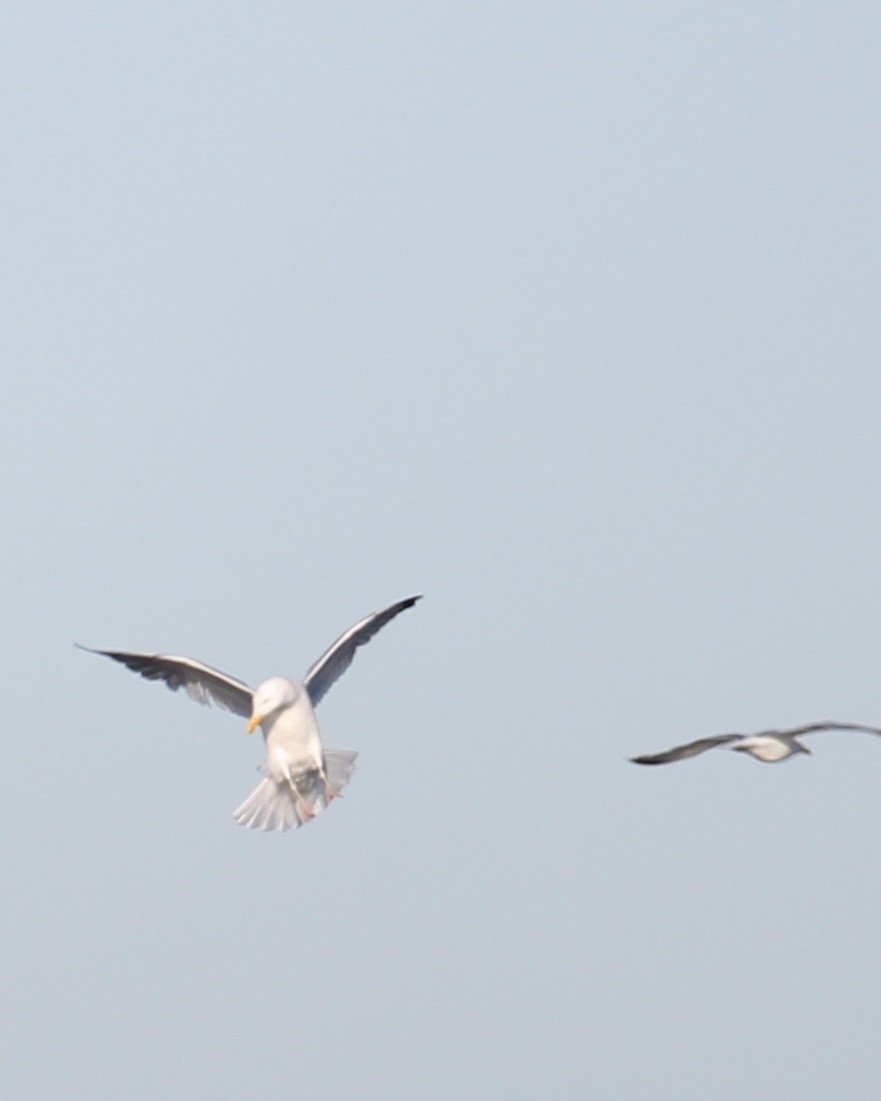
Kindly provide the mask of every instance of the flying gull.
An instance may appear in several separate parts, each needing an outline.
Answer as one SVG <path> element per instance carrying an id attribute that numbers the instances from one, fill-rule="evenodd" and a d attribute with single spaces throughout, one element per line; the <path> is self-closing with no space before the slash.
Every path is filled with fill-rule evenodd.
<path id="1" fill-rule="evenodd" d="M 664 764 L 695 756 L 718 746 L 726 745 L 731 749 L 748 754 L 759 761 L 770 763 L 781 761 L 799 753 L 811 754 L 811 750 L 797 739 L 801 736 L 822 731 L 858 731 L 881 735 L 881 729 L 861 724 L 831 721 L 808 724 L 784 730 L 767 730 L 751 735 L 731 733 L 712 736 L 696 740 L 654 755 L 643 755 L 631 758 L 633 762 L 646 765 Z"/>
<path id="2" fill-rule="evenodd" d="M 279 676 L 270 677 L 252 690 L 247 684 L 193 659 L 157 654 L 96 650 L 89 651 L 117 661 L 149 680 L 162 681 L 173 691 L 183 688 L 197 703 L 214 705 L 248 719 L 246 729 L 249 734 L 261 726 L 267 755 L 262 769 L 266 776 L 232 815 L 239 824 L 257 829 L 282 831 L 303 825 L 339 795 L 353 773 L 356 751 L 323 749 L 314 710 L 334 682 L 348 669 L 356 651 L 401 612 L 412 607 L 421 596 L 413 596 L 365 617 L 340 636 L 310 668 L 300 682 Z"/>

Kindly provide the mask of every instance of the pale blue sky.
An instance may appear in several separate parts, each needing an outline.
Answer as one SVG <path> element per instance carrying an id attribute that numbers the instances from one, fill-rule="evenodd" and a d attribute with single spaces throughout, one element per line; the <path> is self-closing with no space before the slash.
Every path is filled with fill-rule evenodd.
<path id="1" fill-rule="evenodd" d="M 373 1101 L 461 1098 L 729 1101 L 764 1097 L 876 1099 L 880 1094 L 881 743 L 865 736 L 816 736 L 813 755 L 770 768 L 722 751 L 668 769 L 637 769 L 626 758 L 710 733 L 833 718 L 881 724 L 881 324 L 879 320 L 879 15 L 870 4 L 298 4 L 6 4 L 0 25 L 3 359 L 0 474 L 6 511 L 2 629 L 9 720 L 0 789 L 4 907 L 0 1016 L 0 1093 L 38 1099 L 305 1097 Z M 346 798 L 298 834 L 266 835 L 236 827 L 230 813 L 254 785 L 261 748 L 235 717 L 202 709 L 73 648 L 72 643 L 189 654 L 253 682 L 273 673 L 300 674 L 338 633 L 367 612 L 418 591 L 426 598 L 373 641 L 319 709 L 327 743 L 361 752 Z"/>

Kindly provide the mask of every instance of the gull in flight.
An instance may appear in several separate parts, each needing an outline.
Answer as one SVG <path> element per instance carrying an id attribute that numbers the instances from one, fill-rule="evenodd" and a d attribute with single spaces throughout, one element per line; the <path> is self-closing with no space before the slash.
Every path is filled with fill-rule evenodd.
<path id="1" fill-rule="evenodd" d="M 776 763 L 799 753 L 811 754 L 811 750 L 797 739 L 801 736 L 822 731 L 860 731 L 881 736 L 881 729 L 861 724 L 831 721 L 823 721 L 783 730 L 767 730 L 751 735 L 730 733 L 703 738 L 678 746 L 657 754 L 642 755 L 631 758 L 633 762 L 646 765 L 664 764 L 696 756 L 715 747 L 726 745 L 731 749 L 748 754 L 757 760 L 767 763 Z"/>
<path id="2" fill-rule="evenodd" d="M 348 669 L 356 651 L 401 612 L 412 607 L 421 596 L 413 596 L 365 617 L 341 635 L 298 681 L 279 676 L 268 678 L 253 691 L 247 684 L 193 659 L 157 654 L 95 650 L 89 650 L 119 662 L 149 680 L 163 681 L 173 691 L 183 688 L 197 703 L 214 705 L 246 718 L 249 735 L 260 725 L 266 746 L 265 777 L 232 815 L 239 824 L 257 829 L 282 831 L 302 825 L 339 796 L 352 775 L 357 752 L 323 749 L 314 710 L 334 682 Z"/>

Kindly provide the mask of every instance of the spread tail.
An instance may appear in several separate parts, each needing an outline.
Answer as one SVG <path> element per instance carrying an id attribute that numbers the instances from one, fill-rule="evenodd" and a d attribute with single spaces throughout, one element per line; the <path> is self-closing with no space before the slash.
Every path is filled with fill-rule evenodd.
<path id="1" fill-rule="evenodd" d="M 325 770 L 328 782 L 332 788 L 339 792 L 347 785 L 355 769 L 356 751 L 344 751 L 331 750 L 325 751 L 324 758 Z"/>
<path id="2" fill-rule="evenodd" d="M 297 828 L 322 810 L 327 804 L 321 780 L 317 781 L 312 791 L 299 797 L 287 781 L 278 782 L 273 777 L 266 777 L 233 813 L 234 819 L 241 825 L 254 829 L 283 831 Z M 330 786 L 338 792 L 347 784 L 355 768 L 356 752 L 328 750 L 324 755 L 325 770 Z M 312 813 L 304 816 L 301 805 L 304 801 Z"/>

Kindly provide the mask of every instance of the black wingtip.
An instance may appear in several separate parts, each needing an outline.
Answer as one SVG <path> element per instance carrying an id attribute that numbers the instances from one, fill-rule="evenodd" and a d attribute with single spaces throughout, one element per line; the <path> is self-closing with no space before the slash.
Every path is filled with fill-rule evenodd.
<path id="1" fill-rule="evenodd" d="M 418 594 L 404 599 L 392 605 L 389 610 L 395 609 L 394 610 L 396 614 L 402 611 L 407 610 L 412 607 L 423 598 L 423 594 Z"/>
<path id="2" fill-rule="evenodd" d="M 101 656 L 105 656 L 111 658 L 116 658 L 116 653 L 111 651 L 105 651 L 100 649 L 88 647 L 80 643 L 74 642 L 73 645 L 77 648 L 85 652 Z"/>

